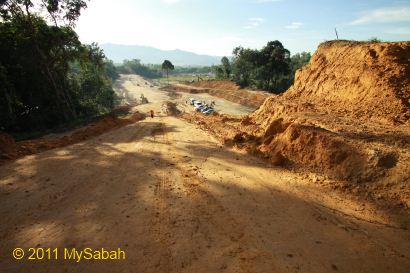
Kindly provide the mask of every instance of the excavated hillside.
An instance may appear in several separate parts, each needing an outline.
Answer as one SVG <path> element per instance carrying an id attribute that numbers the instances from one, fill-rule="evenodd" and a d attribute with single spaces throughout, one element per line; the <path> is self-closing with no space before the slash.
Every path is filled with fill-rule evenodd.
<path id="1" fill-rule="evenodd" d="M 410 208 L 410 109 L 409 105 L 410 91 L 410 42 L 390 43 L 366 43 L 343 41 L 334 41 L 321 44 L 309 64 L 297 72 L 294 85 L 282 95 L 267 98 L 262 106 L 251 115 L 241 119 L 233 117 L 215 116 L 209 118 L 198 115 L 192 120 L 222 138 L 224 142 L 263 156 L 276 165 L 290 166 L 308 169 L 322 177 L 341 182 L 329 186 L 347 190 L 402 207 Z"/>
<path id="2" fill-rule="evenodd" d="M 294 84 L 283 96 L 266 100 L 264 106 L 255 114 L 254 118 L 262 117 L 264 120 L 267 116 L 271 118 L 285 113 L 277 113 L 278 110 L 272 111 L 272 106 L 277 106 L 280 100 L 286 107 L 282 111 L 300 112 L 305 110 L 310 111 L 315 110 L 327 114 L 331 113 L 343 116 L 348 116 L 360 120 L 391 124 L 410 124 L 410 42 L 392 43 L 365 43 L 345 41 L 333 41 L 322 44 L 312 58 L 309 64 L 297 71 Z M 295 104 L 290 102 L 296 102 L 298 110 L 294 111 Z"/>

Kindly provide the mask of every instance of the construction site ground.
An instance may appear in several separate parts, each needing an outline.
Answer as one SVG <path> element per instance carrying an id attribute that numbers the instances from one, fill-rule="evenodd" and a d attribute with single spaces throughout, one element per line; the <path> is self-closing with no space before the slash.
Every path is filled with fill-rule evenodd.
<path id="1" fill-rule="evenodd" d="M 148 100 L 148 104 L 136 106 L 135 110 L 145 114 L 154 109 L 155 117 L 126 125 L 82 142 L 24 157 L 0 166 L 0 214 L 2 218 L 0 228 L 0 271 L 5 272 L 108 272 L 274 272 L 361 272 L 408 272 L 410 265 L 410 231 L 401 219 L 367 201 L 345 193 L 328 190 L 319 183 L 315 173 L 298 169 L 274 166 L 262 158 L 222 145 L 218 138 L 203 130 L 199 126 L 165 112 L 163 104 L 171 101 L 179 112 L 190 114 L 194 110 L 186 102 L 189 97 L 215 101 L 217 112 L 244 116 L 255 109 L 207 95 L 160 91 L 156 84 L 134 75 L 122 76 L 115 90 L 131 104 L 143 94 Z M 114 249 L 121 248 L 126 252 L 126 260 L 90 262 L 14 260 L 10 254 L 15 247 L 102 248 Z"/>

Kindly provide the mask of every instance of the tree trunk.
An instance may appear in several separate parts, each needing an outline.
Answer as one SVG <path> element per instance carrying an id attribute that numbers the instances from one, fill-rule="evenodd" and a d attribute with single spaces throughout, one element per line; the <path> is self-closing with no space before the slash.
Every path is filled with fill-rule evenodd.
<path id="1" fill-rule="evenodd" d="M 11 98 L 11 97 L 7 90 L 7 87 L 4 87 L 4 96 L 6 103 L 7 114 L 8 118 L 12 121 L 10 122 L 13 123 L 15 118 L 14 112 L 12 107 Z"/>
<path id="2" fill-rule="evenodd" d="M 57 84 L 53 74 L 47 61 L 45 60 L 47 59 L 44 53 L 40 48 L 37 42 L 36 37 L 36 33 L 28 7 L 26 4 L 26 11 L 29 24 L 30 36 L 35 49 L 41 60 L 40 65 L 42 68 L 42 73 L 47 79 L 52 86 L 57 96 L 56 105 L 60 110 L 61 108 L 64 121 L 68 121 L 72 118 L 76 116 L 74 113 L 69 101 L 63 89 Z"/>

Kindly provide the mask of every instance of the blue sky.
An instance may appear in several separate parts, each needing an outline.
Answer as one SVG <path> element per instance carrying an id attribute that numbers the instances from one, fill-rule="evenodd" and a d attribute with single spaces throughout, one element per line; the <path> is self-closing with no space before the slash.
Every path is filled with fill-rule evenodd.
<path id="1" fill-rule="evenodd" d="M 92 42 L 150 46 L 162 49 L 181 49 L 201 54 L 218 55 L 230 55 L 233 48 L 240 45 L 252 48 L 259 48 L 271 40 L 280 40 L 292 54 L 303 51 L 314 52 L 320 42 L 335 39 L 334 27 L 338 30 L 340 39 L 366 40 L 372 37 L 377 37 L 383 40 L 394 41 L 410 40 L 410 0 L 288 0 L 136 0 L 92 0 L 80 18 L 76 28 L 81 40 L 86 43 Z"/>

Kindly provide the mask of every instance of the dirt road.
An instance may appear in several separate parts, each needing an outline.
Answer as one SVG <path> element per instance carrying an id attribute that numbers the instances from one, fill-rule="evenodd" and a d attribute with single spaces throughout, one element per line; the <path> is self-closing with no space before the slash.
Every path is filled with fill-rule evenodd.
<path id="1" fill-rule="evenodd" d="M 378 212 L 368 204 L 323 193 L 320 188 L 309 183 L 308 175 L 271 167 L 261 160 L 221 146 L 218 142 L 201 130 L 175 117 L 159 116 L 121 128 L 85 142 L 27 157 L 0 167 L 0 264 L 1 272 L 263 272 L 407 272 L 410 267 L 410 232 L 403 229 L 383 212 Z M 14 260 L 10 254 L 16 246 L 25 249 L 32 247 L 113 249 L 122 248 L 126 254 L 126 260 L 108 261 L 26 260 Z M 147 87 L 142 91 L 154 103 L 140 107 L 143 112 L 153 107 L 158 113 L 163 95 L 154 88 Z"/>

